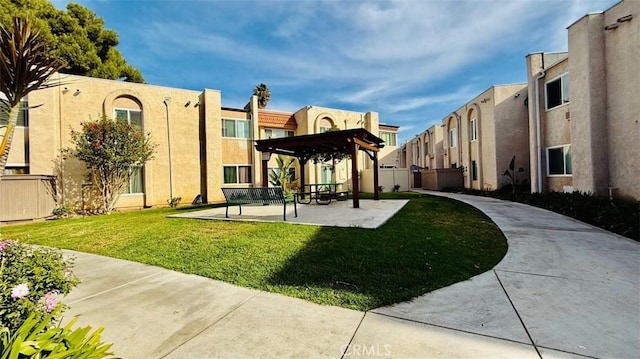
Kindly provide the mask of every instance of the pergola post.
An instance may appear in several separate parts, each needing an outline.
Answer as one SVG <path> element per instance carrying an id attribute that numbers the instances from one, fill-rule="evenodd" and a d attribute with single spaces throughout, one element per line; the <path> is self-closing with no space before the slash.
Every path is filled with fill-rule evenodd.
<path id="1" fill-rule="evenodd" d="M 353 142 L 349 149 L 351 157 L 352 163 L 352 174 L 351 172 L 352 180 L 353 204 L 353 208 L 359 208 L 359 189 L 358 166 L 358 143 Z"/>
<path id="2" fill-rule="evenodd" d="M 379 200 L 379 178 L 378 161 L 377 152 L 373 152 L 373 170 L 374 200 Z"/>
<path id="3" fill-rule="evenodd" d="M 267 187 L 269 186 L 268 177 L 268 164 L 271 154 L 270 152 L 262 152 L 262 166 L 261 171 L 262 177 L 261 182 L 262 180 L 262 187 Z"/>
<path id="4" fill-rule="evenodd" d="M 305 158 L 299 157 L 298 160 L 299 160 L 300 168 L 300 187 L 299 189 L 300 193 L 304 193 L 304 188 L 306 184 L 306 182 L 305 167 L 308 160 Z M 302 199 L 305 199 L 304 194 L 300 195 Z"/>

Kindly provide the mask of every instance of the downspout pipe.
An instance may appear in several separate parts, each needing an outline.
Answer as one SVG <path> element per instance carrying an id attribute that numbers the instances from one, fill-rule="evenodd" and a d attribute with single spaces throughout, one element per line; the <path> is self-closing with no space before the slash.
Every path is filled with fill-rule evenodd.
<path id="1" fill-rule="evenodd" d="M 547 73 L 543 70 L 535 77 L 535 100 L 536 108 L 535 106 L 536 118 L 536 142 L 537 164 L 537 188 L 538 192 L 542 192 L 542 164 L 541 153 L 541 132 L 540 125 L 541 127 L 540 107 L 539 82 Z"/>
<path id="2" fill-rule="evenodd" d="M 169 106 L 171 98 L 166 96 L 163 102 L 166 108 L 167 133 L 168 154 L 169 170 L 169 182 L 170 196 L 169 201 L 173 203 L 173 195 L 172 172 L 172 163 L 171 152 L 170 131 L 170 127 Z"/>

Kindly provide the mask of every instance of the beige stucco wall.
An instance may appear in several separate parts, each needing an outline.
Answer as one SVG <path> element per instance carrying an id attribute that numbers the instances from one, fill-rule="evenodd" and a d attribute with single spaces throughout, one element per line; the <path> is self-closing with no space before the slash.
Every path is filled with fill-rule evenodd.
<path id="1" fill-rule="evenodd" d="M 640 114 L 637 104 L 637 95 L 640 90 L 638 56 L 640 56 L 640 25 L 635 20 L 640 14 L 640 3 L 636 1 L 622 1 L 604 13 L 588 14 L 568 28 L 570 62 L 569 61 L 572 120 L 571 126 L 572 136 L 574 183 L 575 190 L 607 194 L 609 186 L 616 188 L 619 194 L 640 198 L 640 161 L 637 156 L 640 151 L 640 127 L 637 122 Z M 632 21 L 618 21 L 628 15 L 635 17 Z M 614 24 L 618 27 L 605 31 L 605 26 Z"/>
<path id="2" fill-rule="evenodd" d="M 202 156 L 201 182 L 203 195 L 208 202 L 214 202 L 223 201 L 224 197 L 220 188 L 223 184 L 222 157 L 223 153 L 222 148 L 222 124 L 221 95 L 220 91 L 216 90 L 205 89 L 200 95 L 200 100 L 201 104 L 200 109 L 200 149 Z"/>
<path id="3" fill-rule="evenodd" d="M 29 135 L 29 131 L 28 127 L 19 126 L 14 128 L 14 132 L 12 140 L 11 148 L 9 154 L 6 166 L 9 167 L 17 166 L 18 167 L 23 167 L 28 165 L 28 155 Z M 1 142 L 5 133 L 6 128 L 2 128 L 0 131 L 0 142 Z"/>
<path id="4" fill-rule="evenodd" d="M 572 154 L 575 154 L 575 148 L 572 142 L 571 123 L 571 112 L 573 96 L 570 88 L 570 102 L 548 110 L 543 104 L 541 115 L 542 143 L 541 141 L 542 158 L 543 189 L 546 191 L 556 191 L 560 192 L 564 191 L 565 186 L 572 186 L 573 182 L 573 175 L 557 175 L 549 176 L 548 170 L 547 148 L 563 145 L 572 144 Z M 547 83 L 556 79 L 569 71 L 569 60 L 565 59 L 546 69 L 546 74 L 540 83 L 542 103 L 546 104 L 545 87 Z M 570 82 L 572 81 L 572 74 L 569 74 Z M 573 168 L 575 172 L 575 164 Z"/>
<path id="5" fill-rule="evenodd" d="M 519 160 L 520 165 L 528 171 L 528 151 L 529 153 L 527 110 L 524 104 L 527 91 L 527 84 L 493 86 L 478 95 L 443 119 L 442 135 L 444 139 L 444 159 L 442 166 L 448 169 L 454 162 L 459 167 L 463 167 L 464 186 L 469 188 L 495 190 L 507 183 L 503 173 L 508 167 L 511 158 L 515 155 Z M 449 140 L 450 129 L 458 126 L 457 138 L 458 146 L 454 148 L 450 147 Z M 476 119 L 477 129 L 477 140 L 471 140 L 470 133 L 472 119 Z M 476 161 L 477 177 L 474 181 L 472 175 L 473 161 Z M 521 178 L 525 178 L 526 174 L 522 174 Z"/>
<path id="6" fill-rule="evenodd" d="M 609 178 L 608 185 L 617 188 L 618 194 L 640 199 L 640 107 L 638 99 L 640 91 L 640 26 L 640 2 L 628 0 L 617 5 L 605 12 L 605 24 L 611 24 L 621 17 L 632 14 L 634 20 L 622 23 L 614 31 L 606 31 L 604 35 L 607 83 L 607 119 Z"/>
<path id="7" fill-rule="evenodd" d="M 510 182 L 503 172 L 508 169 L 511 160 L 515 155 L 515 167 L 524 169 L 524 173 L 518 173 L 519 182 L 524 180 L 528 181 L 530 176 L 529 151 L 528 109 L 525 105 L 527 94 L 527 85 L 523 84 L 495 86 L 495 109 L 494 113 L 495 141 L 495 148 L 490 151 L 495 154 L 495 163 L 484 168 L 497 176 L 495 182 L 498 188 Z"/>
<path id="8" fill-rule="evenodd" d="M 137 105 L 142 110 L 144 130 L 150 134 L 152 142 L 157 145 L 154 159 L 145 165 L 145 194 L 122 195 L 116 207 L 136 207 L 166 205 L 172 191 L 174 197 L 181 197 L 189 203 L 200 191 L 199 107 L 195 107 L 199 100 L 199 92 L 186 90 L 67 75 L 61 75 L 63 86 L 32 92 L 29 97 L 30 105 L 43 105 L 31 110 L 29 131 L 30 145 L 30 173 L 35 174 L 56 174 L 55 164 L 52 160 L 56 158 L 60 149 L 71 147 L 70 134 L 71 129 L 79 130 L 82 122 L 97 119 L 101 116 L 114 117 L 113 108 L 120 106 L 133 107 Z M 82 184 L 86 182 L 84 166 L 72 159 L 63 163 L 62 182 L 65 204 L 81 208 L 83 200 Z M 171 178 L 169 174 L 169 141 L 171 145 Z M 171 130 L 168 138 L 167 121 Z M 122 100 L 123 96 L 134 100 Z M 168 108 L 164 103 L 167 98 Z"/>

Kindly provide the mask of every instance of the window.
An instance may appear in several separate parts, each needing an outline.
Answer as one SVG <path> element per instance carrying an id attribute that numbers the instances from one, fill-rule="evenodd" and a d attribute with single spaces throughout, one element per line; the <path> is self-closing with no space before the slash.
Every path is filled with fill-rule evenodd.
<path id="1" fill-rule="evenodd" d="M 449 140 L 450 148 L 458 147 L 457 146 L 457 128 L 452 128 L 449 132 Z"/>
<path id="2" fill-rule="evenodd" d="M 475 119 L 471 119 L 470 123 L 469 132 L 469 140 L 472 141 L 476 141 L 477 139 L 477 119 L 473 118 Z"/>
<path id="3" fill-rule="evenodd" d="M 123 109 L 115 108 L 114 111 L 114 117 L 117 119 L 123 119 L 132 125 L 142 128 L 143 127 L 142 116 L 142 111 L 138 109 Z"/>
<path id="4" fill-rule="evenodd" d="M 385 143 L 385 145 L 390 146 L 396 146 L 397 144 L 397 134 L 392 132 L 387 132 L 381 131 L 379 132 L 379 136 Z"/>
<path id="5" fill-rule="evenodd" d="M 251 178 L 251 166 L 247 165 L 232 165 L 228 166 L 223 166 L 223 179 L 225 184 L 243 184 L 252 183 Z"/>
<path id="6" fill-rule="evenodd" d="M 319 128 L 319 133 L 323 133 L 328 132 L 331 130 L 331 127 L 321 126 Z"/>
<path id="7" fill-rule="evenodd" d="M 332 183 L 333 174 L 332 167 L 331 165 L 323 164 L 321 168 L 321 183 Z"/>
<path id="8" fill-rule="evenodd" d="M 136 166 L 131 168 L 132 173 L 128 184 L 124 188 L 122 194 L 139 194 L 144 193 L 143 172 L 144 174 L 143 166 Z M 142 114 L 142 110 L 136 109 L 114 108 L 114 119 L 123 119 L 133 126 L 141 128 L 143 127 Z"/>
<path id="9" fill-rule="evenodd" d="M 232 119 L 222 119 L 222 136 L 229 138 L 240 138 L 249 139 L 251 131 L 250 130 L 250 120 Z"/>
<path id="10" fill-rule="evenodd" d="M 17 124 L 15 125 L 23 127 L 28 127 L 29 125 L 29 120 L 28 101 L 24 100 L 21 100 L 20 105 L 20 111 L 18 115 Z"/>
<path id="11" fill-rule="evenodd" d="M 7 175 L 14 175 L 29 174 L 29 167 L 25 166 L 11 166 L 7 165 L 4 170 L 4 174 Z"/>
<path id="12" fill-rule="evenodd" d="M 572 174 L 571 147 L 570 145 L 563 145 L 563 146 L 547 148 L 548 176 L 564 176 Z"/>
<path id="13" fill-rule="evenodd" d="M 557 78 L 546 83 L 545 87 L 546 93 L 546 109 L 548 110 L 553 108 L 564 104 L 569 102 L 569 75 L 566 73 L 561 76 Z"/>
<path id="14" fill-rule="evenodd" d="M 144 193 L 143 170 L 143 166 L 136 166 L 131 168 L 131 172 L 132 172 L 130 180 L 128 184 L 124 188 L 122 193 L 127 194 L 139 194 Z"/>
<path id="15" fill-rule="evenodd" d="M 479 180 L 478 179 L 477 162 L 474 160 L 472 160 L 471 163 L 471 176 L 473 181 Z"/>
<path id="16" fill-rule="evenodd" d="M 267 139 L 272 138 L 293 137 L 295 136 L 295 131 L 291 130 L 273 129 L 265 129 L 265 137 L 263 137 Z"/>

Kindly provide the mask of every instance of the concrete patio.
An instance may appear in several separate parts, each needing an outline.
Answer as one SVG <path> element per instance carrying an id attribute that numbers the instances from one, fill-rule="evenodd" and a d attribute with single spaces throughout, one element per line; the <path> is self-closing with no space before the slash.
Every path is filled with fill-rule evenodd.
<path id="1" fill-rule="evenodd" d="M 293 204 L 287 204 L 287 223 L 311 225 L 345 227 L 352 227 L 374 229 L 379 227 L 400 210 L 409 200 L 360 200 L 360 208 L 352 208 L 352 200 L 340 201 L 333 201 L 327 205 L 320 205 L 313 201 L 309 204 L 297 204 L 298 217 L 295 217 Z M 239 208 L 235 206 L 229 208 L 229 218 L 225 217 L 225 207 L 220 207 L 169 216 L 173 218 L 187 218 L 208 220 L 246 221 L 269 222 L 283 222 L 283 205 L 270 205 L 266 206 L 254 205 L 242 205 L 242 215 L 239 215 Z"/>

